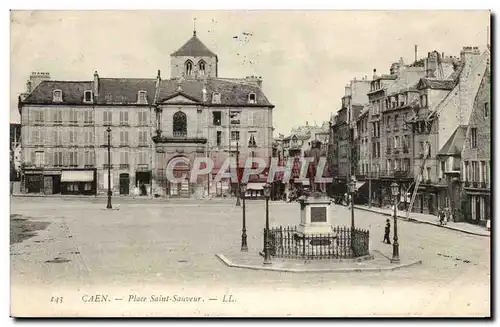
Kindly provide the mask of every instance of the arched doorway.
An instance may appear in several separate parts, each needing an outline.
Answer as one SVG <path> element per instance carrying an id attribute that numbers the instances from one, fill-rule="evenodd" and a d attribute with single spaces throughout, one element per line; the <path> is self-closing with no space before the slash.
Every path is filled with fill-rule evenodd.
<path id="1" fill-rule="evenodd" d="M 182 156 L 178 156 L 171 159 L 168 164 L 172 165 L 175 161 L 175 165 L 172 167 L 172 176 L 177 179 L 184 176 L 183 181 L 175 181 L 167 180 L 167 185 L 168 195 L 172 197 L 190 197 L 191 189 L 189 181 L 190 175 L 190 162 L 188 158 Z M 167 164 L 167 169 L 171 169 L 170 168 Z"/>

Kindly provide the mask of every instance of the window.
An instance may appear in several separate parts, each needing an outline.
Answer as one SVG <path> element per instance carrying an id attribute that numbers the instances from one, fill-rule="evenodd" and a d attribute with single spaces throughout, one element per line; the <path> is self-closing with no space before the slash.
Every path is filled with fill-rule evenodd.
<path id="1" fill-rule="evenodd" d="M 176 137 L 186 137 L 187 133 L 187 118 L 186 114 L 180 111 L 177 111 L 173 116 L 173 136 Z"/>
<path id="2" fill-rule="evenodd" d="M 392 162 L 389 158 L 387 161 L 387 170 L 388 172 L 392 171 Z"/>
<path id="3" fill-rule="evenodd" d="M 54 161 L 53 159 L 54 166 L 63 166 L 63 158 L 62 153 L 61 151 L 57 151 L 53 153 Z"/>
<path id="4" fill-rule="evenodd" d="M 77 131 L 74 129 L 73 129 L 69 131 L 69 141 L 71 145 L 76 145 L 77 141 Z"/>
<path id="5" fill-rule="evenodd" d="M 192 75 L 193 66 L 192 62 L 188 60 L 187 62 L 186 60 L 185 67 L 185 74 L 188 76 Z"/>
<path id="6" fill-rule="evenodd" d="M 427 95 L 424 94 L 420 96 L 420 101 L 421 107 L 427 107 Z"/>
<path id="7" fill-rule="evenodd" d="M 124 151 L 120 152 L 120 167 L 123 168 L 127 168 L 129 164 L 129 155 L 128 151 Z"/>
<path id="8" fill-rule="evenodd" d="M 95 159 L 94 152 L 92 151 L 85 151 L 84 158 L 84 165 L 87 166 L 94 166 L 95 164 Z"/>
<path id="9" fill-rule="evenodd" d="M 438 176 L 442 179 L 444 178 L 444 174 L 446 169 L 445 165 L 445 161 L 441 161 L 440 164 L 441 169 L 440 170 L 440 176 Z"/>
<path id="10" fill-rule="evenodd" d="M 220 104 L 221 102 L 221 94 L 218 92 L 214 92 L 212 95 L 212 103 L 216 104 Z"/>
<path id="11" fill-rule="evenodd" d="M 248 147 L 256 147 L 257 145 L 256 146 L 255 136 L 255 132 L 249 132 L 250 134 L 248 145 Z"/>
<path id="12" fill-rule="evenodd" d="M 464 162 L 464 177 L 465 181 L 470 181 L 470 175 L 469 166 L 469 162 L 465 161 L 467 162 Z"/>
<path id="13" fill-rule="evenodd" d="M 222 139 L 222 131 L 217 131 L 216 140 L 218 148 L 220 145 L 221 147 Z"/>
<path id="14" fill-rule="evenodd" d="M 62 131 L 60 130 L 55 130 L 54 133 L 54 141 L 56 146 L 61 146 L 63 144 L 62 135 Z"/>
<path id="15" fill-rule="evenodd" d="M 485 161 L 481 161 L 481 172 L 482 174 L 481 178 L 481 182 L 487 182 L 487 174 L 486 163 Z"/>
<path id="16" fill-rule="evenodd" d="M 256 94 L 254 93 L 250 93 L 248 97 L 248 103 L 253 104 L 257 103 L 256 102 Z"/>
<path id="17" fill-rule="evenodd" d="M 147 126 L 148 124 L 148 111 L 139 111 L 138 114 L 138 122 L 139 126 Z"/>
<path id="18" fill-rule="evenodd" d="M 240 111 L 236 111 L 232 110 L 231 112 L 230 110 L 230 123 L 233 125 L 239 125 L 240 123 L 240 119 L 241 113 Z"/>
<path id="19" fill-rule="evenodd" d="M 84 92 L 84 102 L 92 102 L 92 91 L 88 90 Z"/>
<path id="20" fill-rule="evenodd" d="M 198 65 L 199 65 L 199 74 L 201 75 L 205 75 L 205 63 L 204 61 L 200 61 Z"/>
<path id="21" fill-rule="evenodd" d="M 239 141 L 240 139 L 240 132 L 238 131 L 231 131 L 231 140 L 234 141 Z"/>
<path id="22" fill-rule="evenodd" d="M 103 124 L 106 125 L 111 125 L 112 123 L 112 112 L 108 110 L 104 111 L 103 112 Z"/>
<path id="23" fill-rule="evenodd" d="M 213 125 L 218 126 L 222 125 L 221 124 L 221 112 L 219 111 L 215 111 L 211 114 L 213 114 Z"/>
<path id="24" fill-rule="evenodd" d="M 94 131 L 90 129 L 86 129 L 84 133 L 84 141 L 86 145 L 93 145 L 94 143 Z"/>
<path id="25" fill-rule="evenodd" d="M 399 115 L 395 115 L 394 118 L 394 130 L 398 130 L 398 123 Z"/>
<path id="26" fill-rule="evenodd" d="M 128 144 L 128 131 L 120 131 L 120 145 L 123 146 L 127 146 Z"/>
<path id="27" fill-rule="evenodd" d="M 84 113 L 84 123 L 89 124 L 93 123 L 93 111 L 91 110 L 86 110 Z"/>
<path id="28" fill-rule="evenodd" d="M 69 165 L 72 166 L 77 166 L 78 164 L 78 158 L 77 160 L 78 153 L 75 151 L 70 151 L 69 156 Z"/>
<path id="29" fill-rule="evenodd" d="M 489 103 L 487 102 L 485 102 L 484 107 L 484 117 L 488 117 L 489 111 Z"/>
<path id="30" fill-rule="evenodd" d="M 42 109 L 40 110 L 36 110 L 34 111 L 35 119 L 35 123 L 43 123 L 44 121 L 44 110 Z"/>
<path id="31" fill-rule="evenodd" d="M 394 148 L 397 149 L 400 147 L 399 138 L 399 136 L 394 136 Z"/>
<path id="32" fill-rule="evenodd" d="M 403 138 L 403 153 L 409 153 L 409 137 L 408 135 L 404 135 Z"/>
<path id="33" fill-rule="evenodd" d="M 145 91 L 139 91 L 138 94 L 138 103 L 141 104 L 145 104 L 149 103 L 147 101 L 147 92 Z"/>
<path id="34" fill-rule="evenodd" d="M 70 117 L 69 122 L 73 124 L 77 124 L 78 122 L 78 113 L 75 109 L 71 109 L 69 113 L 70 115 Z"/>
<path id="35" fill-rule="evenodd" d="M 431 167 L 428 167 L 426 168 L 427 172 L 427 178 L 425 179 L 430 180 L 431 178 Z"/>
<path id="36" fill-rule="evenodd" d="M 407 126 L 406 124 L 407 118 L 407 114 L 406 112 L 403 116 L 403 120 L 402 124 L 403 126 L 403 130 L 407 130 Z"/>
<path id="37" fill-rule="evenodd" d="M 387 142 L 386 146 L 388 150 L 391 148 L 392 148 L 392 142 L 393 144 L 392 139 L 392 137 L 388 136 L 387 138 Z"/>
<path id="38" fill-rule="evenodd" d="M 54 90 L 53 93 L 53 102 L 62 102 L 62 91 L 60 90 Z"/>
<path id="39" fill-rule="evenodd" d="M 113 143 L 113 137 L 112 132 L 110 133 L 108 133 L 105 129 L 103 135 L 104 136 L 103 141 L 103 145 L 107 145 L 108 143 L 108 135 L 109 137 L 109 142 L 111 146 Z"/>
<path id="40" fill-rule="evenodd" d="M 388 116 L 386 118 L 386 130 L 390 130 L 391 126 L 391 118 L 392 117 Z"/>
<path id="41" fill-rule="evenodd" d="M 128 111 L 120 111 L 120 125 L 127 125 L 129 124 L 128 115 Z"/>
<path id="42" fill-rule="evenodd" d="M 477 128 L 471 128 L 471 148 L 477 148 Z"/>
<path id="43" fill-rule="evenodd" d="M 104 153 L 104 167 L 109 167 L 107 166 L 112 165 L 113 161 L 112 158 L 113 160 L 113 154 L 111 151 L 109 154 L 109 159 L 108 157 L 108 153 L 106 150 Z"/>
<path id="44" fill-rule="evenodd" d="M 56 109 L 54 112 L 54 123 L 58 123 L 61 124 L 62 122 L 62 110 L 60 109 Z"/>
<path id="45" fill-rule="evenodd" d="M 479 166 L 477 161 L 472 161 L 472 179 L 471 177 L 472 182 L 480 181 L 479 180 Z"/>
<path id="46" fill-rule="evenodd" d="M 145 151 L 140 151 L 138 154 L 138 165 L 148 165 L 148 153 Z"/>
<path id="47" fill-rule="evenodd" d="M 145 131 L 139 131 L 138 138 L 139 146 L 142 146 L 147 145 L 148 142 L 147 137 L 148 139 L 147 134 L 149 132 Z"/>
<path id="48" fill-rule="evenodd" d="M 34 162 L 36 167 L 43 167 L 45 163 L 44 156 L 44 152 L 38 151 L 36 151 L 35 154 L 35 158 Z"/>

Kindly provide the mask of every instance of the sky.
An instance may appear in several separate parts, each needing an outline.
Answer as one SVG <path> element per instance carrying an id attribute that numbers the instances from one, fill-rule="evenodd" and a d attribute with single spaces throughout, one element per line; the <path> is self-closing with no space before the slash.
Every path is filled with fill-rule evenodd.
<path id="1" fill-rule="evenodd" d="M 32 71 L 49 72 L 53 80 L 92 80 L 94 71 L 98 71 L 100 77 L 132 77 L 155 78 L 159 68 L 162 78 L 170 78 L 170 54 L 182 46 L 192 36 L 195 17 L 198 38 L 219 57 L 219 77 L 242 77 L 254 75 L 263 77 L 263 91 L 275 107 L 273 114 L 275 133 L 289 134 L 291 128 L 306 124 L 320 124 L 339 110 L 345 85 L 355 77 L 372 76 L 374 68 L 380 74 L 389 72 L 390 65 L 401 57 L 409 64 L 414 60 L 414 46 L 418 44 L 418 57 L 422 58 L 434 50 L 458 57 L 463 46 L 478 46 L 482 50 L 486 48 L 490 17 L 488 11 L 158 11 L 11 11 L 10 38 L 10 122 L 18 122 L 17 96 L 25 90 L 26 81 Z"/>

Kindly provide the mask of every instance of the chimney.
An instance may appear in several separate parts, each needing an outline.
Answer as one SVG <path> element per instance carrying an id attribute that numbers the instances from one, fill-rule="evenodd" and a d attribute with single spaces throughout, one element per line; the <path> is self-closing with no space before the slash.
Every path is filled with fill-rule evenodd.
<path id="1" fill-rule="evenodd" d="M 35 90 L 38 85 L 44 81 L 49 80 L 50 80 L 50 73 L 44 72 L 32 72 L 31 76 L 30 77 L 31 87 L 31 91 Z"/>
<path id="2" fill-rule="evenodd" d="M 99 76 L 97 71 L 94 72 L 93 90 L 94 97 L 98 97 L 99 87 Z"/>
<path id="3" fill-rule="evenodd" d="M 415 62 L 417 62 L 418 49 L 418 45 L 415 45 L 415 50 L 414 48 L 415 52 Z"/>
<path id="4" fill-rule="evenodd" d="M 31 93 L 32 89 L 31 81 L 29 80 L 27 80 L 26 85 L 26 93 L 29 94 Z"/>
<path id="5" fill-rule="evenodd" d="M 373 79 L 375 80 L 377 77 L 376 73 L 376 69 L 373 69 Z"/>

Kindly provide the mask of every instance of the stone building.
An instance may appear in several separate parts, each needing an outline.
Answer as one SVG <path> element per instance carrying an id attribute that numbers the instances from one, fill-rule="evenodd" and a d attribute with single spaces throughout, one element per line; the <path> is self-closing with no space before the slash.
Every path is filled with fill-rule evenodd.
<path id="1" fill-rule="evenodd" d="M 271 157 L 272 133 L 272 106 L 262 91 L 262 79 L 254 76 L 240 79 L 218 77 L 218 58 L 199 40 L 194 31 L 193 37 L 183 46 L 171 55 L 171 78 L 162 80 L 159 70 L 156 78 L 100 78 L 96 71 L 92 81 L 51 81 L 48 74 L 33 74 L 27 85 L 27 92 L 19 97 L 19 109 L 21 114 L 22 140 L 25 162 L 25 192 L 81 194 L 96 194 L 106 192 L 108 187 L 107 127 L 111 128 L 111 188 L 115 194 L 131 194 L 135 187 L 144 185 L 147 193 L 172 196 L 190 196 L 194 194 L 220 193 L 222 186 L 209 183 L 215 175 L 210 175 L 193 183 L 189 183 L 189 173 L 185 177 L 185 181 L 174 184 L 167 180 L 165 171 L 169 162 L 174 158 L 184 163 L 175 165 L 174 176 L 191 170 L 194 157 L 210 155 L 215 161 L 215 173 L 229 155 L 237 157 L 242 168 L 246 158 L 250 156 L 267 158 Z M 225 185 L 226 191 L 232 185 Z"/>

